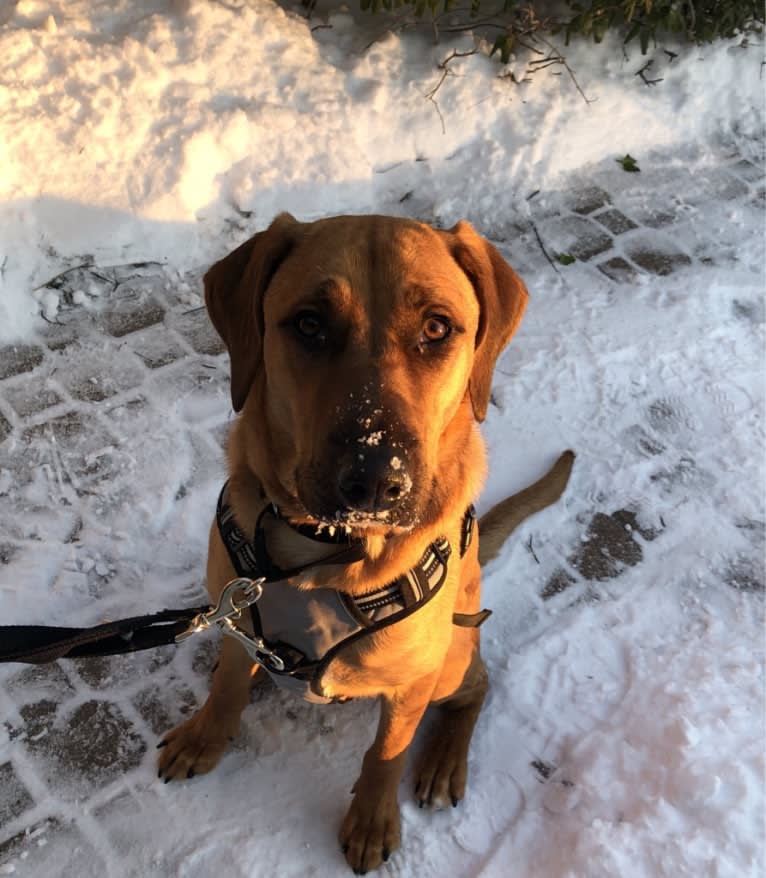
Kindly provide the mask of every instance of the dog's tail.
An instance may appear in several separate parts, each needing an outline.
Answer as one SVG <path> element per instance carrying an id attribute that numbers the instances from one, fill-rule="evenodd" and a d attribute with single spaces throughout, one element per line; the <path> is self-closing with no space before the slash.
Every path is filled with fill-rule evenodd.
<path id="1" fill-rule="evenodd" d="M 545 508 L 558 500 L 566 487 L 576 455 L 570 450 L 566 450 L 559 458 L 550 471 L 532 485 L 497 504 L 480 519 L 479 526 L 480 537 L 479 548 L 479 562 L 483 566 L 498 554 L 504 542 L 517 526 L 529 516 Z"/>

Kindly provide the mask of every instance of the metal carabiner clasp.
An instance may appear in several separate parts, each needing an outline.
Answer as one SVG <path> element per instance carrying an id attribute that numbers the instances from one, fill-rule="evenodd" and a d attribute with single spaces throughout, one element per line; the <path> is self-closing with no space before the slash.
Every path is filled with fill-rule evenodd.
<path id="1" fill-rule="evenodd" d="M 230 618 L 225 618 L 221 626 L 224 633 L 235 638 L 243 647 L 253 660 L 265 668 L 280 672 L 285 670 L 285 664 L 279 655 L 268 647 L 261 638 L 256 635 L 252 635 L 236 626 Z"/>
<path id="2" fill-rule="evenodd" d="M 223 626 L 225 631 L 233 626 L 232 619 L 239 619 L 242 611 L 259 600 L 263 592 L 264 577 L 255 580 L 243 577 L 238 577 L 227 584 L 222 591 L 216 605 L 206 612 L 199 614 L 192 619 L 187 629 L 175 637 L 176 642 L 180 642 L 192 634 L 207 630 L 213 623 Z"/>
<path id="3" fill-rule="evenodd" d="M 247 608 L 259 600 L 262 594 L 265 577 L 256 580 L 240 577 L 229 582 L 224 588 L 215 607 L 204 615 L 208 624 L 218 623 L 228 619 L 239 618 L 242 610 Z"/>
<path id="4" fill-rule="evenodd" d="M 224 633 L 237 639 L 255 662 L 276 671 L 284 671 L 285 665 L 279 655 L 268 647 L 260 637 L 250 634 L 236 625 L 234 621 L 241 617 L 242 611 L 258 601 L 262 595 L 265 578 L 251 579 L 240 577 L 229 582 L 221 592 L 216 606 L 192 619 L 187 630 L 176 636 L 176 642 L 180 642 L 192 634 L 206 630 L 214 624 L 218 625 Z"/>

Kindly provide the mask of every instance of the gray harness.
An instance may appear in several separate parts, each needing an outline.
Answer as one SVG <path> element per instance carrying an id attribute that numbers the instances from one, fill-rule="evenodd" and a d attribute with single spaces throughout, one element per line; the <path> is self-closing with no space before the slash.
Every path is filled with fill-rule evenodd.
<path id="1" fill-rule="evenodd" d="M 362 544 L 337 533 L 333 536 L 304 527 L 289 525 L 303 536 L 319 542 L 334 542 L 341 546 L 338 551 L 305 567 L 283 570 L 274 565 L 267 552 L 263 523 L 265 516 L 280 517 L 270 505 L 260 515 L 253 538 L 249 539 L 236 524 L 224 484 L 217 507 L 217 523 L 221 537 L 237 575 L 246 579 L 263 581 L 260 596 L 250 606 L 254 633 L 266 647 L 261 654 L 253 656 L 279 686 L 293 690 L 311 702 L 326 703 L 343 699 L 322 695 L 321 679 L 329 663 L 343 647 L 405 618 L 426 604 L 440 590 L 446 579 L 451 548 L 447 538 L 440 537 L 429 545 L 416 565 L 391 583 L 365 595 L 353 596 L 332 588 L 300 589 L 290 583 L 290 577 L 308 568 L 319 565 L 352 563 L 364 557 Z M 475 524 L 475 512 L 472 505 L 464 515 L 460 551 L 462 556 L 470 544 Z M 487 610 L 472 615 L 454 614 L 453 623 L 469 627 L 480 625 L 490 614 Z"/>

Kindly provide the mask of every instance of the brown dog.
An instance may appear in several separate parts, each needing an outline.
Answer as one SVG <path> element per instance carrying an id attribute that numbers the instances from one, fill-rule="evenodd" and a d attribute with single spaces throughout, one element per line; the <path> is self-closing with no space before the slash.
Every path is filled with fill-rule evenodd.
<path id="1" fill-rule="evenodd" d="M 445 713 L 419 768 L 416 793 L 422 804 L 454 805 L 464 796 L 469 741 L 488 685 L 479 647 L 480 566 L 475 538 L 466 548 L 466 513 L 485 475 L 485 454 L 477 424 L 486 415 L 495 360 L 519 324 L 528 301 L 525 286 L 499 253 L 464 221 L 445 232 L 409 220 L 380 217 L 338 217 L 303 225 L 284 213 L 264 230 L 212 267 L 205 277 L 206 300 L 211 319 L 230 351 L 232 406 L 241 413 L 232 430 L 228 447 L 230 507 L 240 534 L 262 533 L 271 564 L 300 570 L 280 585 L 303 599 L 312 590 L 359 601 L 416 569 L 429 545 L 443 562 L 442 581 L 433 596 L 390 626 L 351 639 L 325 664 L 313 690 L 330 698 L 380 697 L 382 709 L 377 737 L 365 756 L 349 810 L 340 830 L 340 843 L 355 872 L 376 868 L 399 844 L 398 786 L 409 744 L 428 705 L 441 702 Z M 235 639 L 225 638 L 207 703 L 192 718 L 165 736 L 159 768 L 166 781 L 212 770 L 239 728 L 240 713 L 248 701 L 251 677 L 258 666 Z M 216 522 L 211 530 L 207 579 L 212 601 L 237 574 Z M 567 482 L 572 456 L 568 454 L 547 479 L 527 491 L 521 517 L 556 500 Z M 327 563 L 339 548 L 306 537 L 306 526 L 328 530 L 340 528 L 361 552 L 350 564 Z M 508 507 L 491 522 L 493 553 L 516 522 Z M 279 509 L 264 523 L 264 510 Z"/>

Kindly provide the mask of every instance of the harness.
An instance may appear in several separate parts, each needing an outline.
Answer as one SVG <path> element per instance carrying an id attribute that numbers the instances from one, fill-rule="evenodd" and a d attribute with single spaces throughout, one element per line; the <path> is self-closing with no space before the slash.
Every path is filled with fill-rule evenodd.
<path id="1" fill-rule="evenodd" d="M 302 694 L 306 699 L 320 704 L 343 699 L 324 696 L 321 681 L 328 665 L 342 648 L 405 618 L 433 599 L 445 582 L 452 549 L 448 540 L 441 536 L 428 545 L 417 564 L 391 583 L 359 597 L 331 588 L 300 589 L 289 579 L 315 566 L 349 564 L 365 558 L 362 541 L 349 539 L 343 532 L 290 524 L 270 505 L 260 515 L 251 539 L 238 528 L 228 501 L 228 482 L 221 492 L 217 508 L 217 527 L 238 577 L 225 586 L 215 607 L 198 606 L 115 620 L 86 629 L 34 625 L 0 626 L 0 662 L 46 663 L 65 658 L 123 654 L 179 642 L 216 624 L 241 643 L 252 659 L 264 668 L 279 685 Z M 274 564 L 268 552 L 264 523 L 271 516 L 312 542 L 339 544 L 339 550 L 319 559 L 284 571 Z M 459 551 L 462 558 L 471 543 L 475 524 L 475 510 L 470 505 L 462 520 Z M 473 614 L 453 614 L 453 625 L 478 628 L 492 612 L 486 610 Z M 235 624 L 249 608 L 255 635 Z"/>
<path id="2" fill-rule="evenodd" d="M 329 664 L 341 649 L 407 617 L 425 605 L 438 593 L 445 581 L 452 549 L 447 538 L 439 537 L 427 546 L 418 563 L 392 582 L 364 595 L 354 596 L 330 587 L 302 589 L 290 583 L 290 576 L 316 565 L 345 564 L 364 558 L 361 541 L 352 541 L 339 530 L 331 531 L 289 525 L 307 539 L 322 543 L 333 542 L 342 546 L 338 551 L 304 567 L 283 571 L 272 562 L 267 550 L 264 524 L 268 516 L 285 522 L 273 507 L 267 506 L 260 515 L 251 540 L 236 525 L 225 484 L 219 499 L 216 516 L 219 533 L 240 581 L 259 582 L 257 594 L 249 605 L 257 649 L 247 650 L 279 686 L 292 690 L 316 704 L 340 700 L 323 694 L 321 680 Z M 463 517 L 459 551 L 462 558 L 471 543 L 475 522 L 475 510 L 471 505 Z M 456 614 L 452 622 L 465 626 L 480 625 L 490 613 L 484 611 L 474 615 Z"/>

